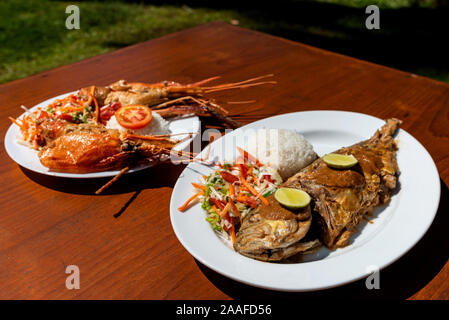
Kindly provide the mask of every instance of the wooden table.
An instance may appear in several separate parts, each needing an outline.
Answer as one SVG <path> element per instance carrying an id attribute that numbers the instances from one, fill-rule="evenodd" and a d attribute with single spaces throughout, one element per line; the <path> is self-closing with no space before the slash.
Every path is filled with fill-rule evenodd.
<path id="1" fill-rule="evenodd" d="M 9 126 L 8 116 L 18 116 L 21 112 L 20 105 L 32 106 L 48 98 L 92 84 L 105 85 L 122 78 L 135 81 L 154 82 L 167 79 L 188 83 L 219 74 L 223 81 L 237 81 L 273 72 L 278 84 L 222 93 L 212 96 L 236 113 L 242 105 L 225 105 L 230 101 L 257 100 L 252 104 L 245 105 L 245 109 L 260 115 L 273 115 L 295 111 L 323 109 L 347 110 L 365 113 L 382 118 L 396 117 L 404 120 L 402 127 L 418 139 L 430 152 L 438 167 L 442 184 L 440 207 L 434 223 L 423 239 L 401 259 L 381 272 L 381 290 L 367 290 L 363 280 L 339 288 L 311 293 L 280 293 L 253 288 L 224 278 L 197 262 L 179 243 L 172 230 L 169 218 L 169 203 L 173 185 L 184 166 L 163 165 L 140 174 L 124 177 L 104 195 L 94 197 L 93 192 L 105 180 L 70 180 L 47 177 L 22 169 L 8 157 L 2 146 L 1 150 L 0 277 L 0 299 L 198 299 L 267 298 L 377 297 L 424 299 L 449 299 L 449 276 L 447 227 L 449 223 L 449 85 L 418 76 L 336 54 L 283 39 L 220 23 L 210 23 L 42 73 L 0 86 L 0 117 L 2 138 Z M 78 291 L 65 289 L 67 265 L 78 265 L 81 275 L 81 287 Z"/>

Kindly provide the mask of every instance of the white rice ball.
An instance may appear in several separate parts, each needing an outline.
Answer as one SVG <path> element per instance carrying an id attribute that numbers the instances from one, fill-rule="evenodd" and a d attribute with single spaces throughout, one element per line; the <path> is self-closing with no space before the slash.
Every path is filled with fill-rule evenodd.
<path id="1" fill-rule="evenodd" d="M 248 152 L 258 158 L 262 163 L 267 164 L 276 169 L 284 180 L 292 176 L 315 160 L 317 156 L 313 149 L 312 145 L 300 134 L 293 130 L 275 129 L 257 129 L 255 133 L 249 136 L 247 147 Z"/>
<path id="2" fill-rule="evenodd" d="M 140 129 L 133 130 L 122 127 L 118 122 L 114 114 L 106 124 L 106 128 L 111 129 L 117 129 L 122 132 L 124 131 L 139 135 L 149 135 L 168 134 L 170 133 L 169 126 L 169 122 L 164 119 L 156 112 L 152 112 L 152 119 L 150 123 L 146 126 Z"/>

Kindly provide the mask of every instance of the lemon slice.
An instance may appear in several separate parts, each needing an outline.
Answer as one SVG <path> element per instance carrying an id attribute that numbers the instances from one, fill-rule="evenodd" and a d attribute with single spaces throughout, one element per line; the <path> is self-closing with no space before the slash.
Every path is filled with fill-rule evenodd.
<path id="1" fill-rule="evenodd" d="M 304 191 L 292 188 L 288 188 L 282 187 L 277 190 L 274 195 L 275 199 L 281 204 L 291 209 L 297 209 L 306 207 L 310 203 L 311 199 L 309 195 Z"/>
<path id="2" fill-rule="evenodd" d="M 348 155 L 338 154 L 331 153 L 326 155 L 322 158 L 323 160 L 329 167 L 341 169 L 346 169 L 351 167 L 357 164 L 358 160 L 352 155 Z"/>

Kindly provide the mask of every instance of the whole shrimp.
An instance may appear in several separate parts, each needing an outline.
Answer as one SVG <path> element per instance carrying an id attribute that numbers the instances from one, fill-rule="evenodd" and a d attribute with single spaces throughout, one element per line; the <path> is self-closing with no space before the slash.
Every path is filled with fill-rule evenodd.
<path id="1" fill-rule="evenodd" d="M 42 164 L 51 170 L 61 172 L 82 173 L 121 169 L 125 167 L 131 167 L 143 161 L 146 162 L 160 160 L 163 155 L 170 156 L 191 157 L 191 154 L 181 151 L 176 151 L 172 150 L 175 145 L 181 141 L 168 138 L 169 135 L 157 136 L 140 136 L 131 134 L 121 133 L 117 130 L 113 129 L 108 129 L 101 126 L 87 125 L 81 124 L 61 135 L 49 143 L 39 151 L 38 155 Z"/>
<path id="2" fill-rule="evenodd" d="M 274 81 L 267 81 L 255 82 L 274 75 L 270 74 L 239 82 L 223 84 L 214 86 L 203 86 L 208 83 L 221 77 L 213 77 L 194 83 L 186 85 L 171 81 L 165 81 L 151 84 L 143 83 L 129 83 L 124 80 L 120 80 L 105 87 L 87 87 L 80 90 L 80 95 L 87 98 L 92 94 L 101 105 L 107 105 L 118 101 L 122 106 L 138 104 L 146 105 L 155 109 L 159 108 L 161 104 L 164 104 L 168 101 L 178 102 L 201 96 L 208 93 L 232 89 L 243 88 L 271 83 L 272 84 L 277 83 Z"/>

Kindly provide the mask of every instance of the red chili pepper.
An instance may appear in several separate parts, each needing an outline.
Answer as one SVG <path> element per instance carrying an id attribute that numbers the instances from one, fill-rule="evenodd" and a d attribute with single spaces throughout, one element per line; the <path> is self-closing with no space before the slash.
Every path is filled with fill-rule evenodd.
<path id="1" fill-rule="evenodd" d="M 37 119 L 40 119 L 49 118 L 49 114 L 46 111 L 40 110 L 39 115 L 38 113 Z"/>
<path id="2" fill-rule="evenodd" d="M 269 176 L 271 175 L 263 175 L 263 178 L 267 180 L 272 183 L 274 183 L 274 180 Z"/>
<path id="3" fill-rule="evenodd" d="M 121 106 L 122 105 L 118 102 L 115 102 L 104 106 L 100 108 L 100 117 L 102 121 L 102 122 L 106 123 L 115 113 Z"/>
<path id="4" fill-rule="evenodd" d="M 233 183 L 240 180 L 239 179 L 239 178 L 230 173 L 225 171 L 221 171 L 220 174 L 225 181 L 232 184 Z"/>
<path id="5" fill-rule="evenodd" d="M 67 113 L 60 112 L 59 110 L 55 112 L 56 117 L 67 121 L 70 122 L 74 122 L 73 120 L 73 116 L 71 114 Z"/>

